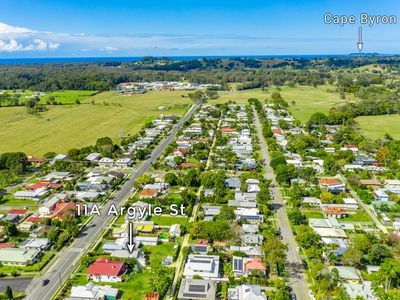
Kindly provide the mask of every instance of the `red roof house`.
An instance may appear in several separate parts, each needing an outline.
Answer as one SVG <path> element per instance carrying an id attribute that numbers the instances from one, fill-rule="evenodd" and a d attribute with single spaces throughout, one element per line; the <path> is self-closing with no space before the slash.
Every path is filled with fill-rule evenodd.
<path id="1" fill-rule="evenodd" d="M 94 263 L 90 265 L 86 273 L 87 273 L 88 279 L 91 279 L 96 282 L 121 282 L 123 275 L 127 272 L 128 266 L 122 261 L 114 261 L 103 257 L 98 259 Z"/>
<path id="2" fill-rule="evenodd" d="M 0 243 L 0 249 L 15 248 L 15 244 L 4 243 Z"/>
<path id="3" fill-rule="evenodd" d="M 198 164 L 200 163 L 194 162 L 185 162 L 181 164 L 180 167 L 181 168 L 185 169 L 188 168 L 195 168 L 200 165 Z"/>
<path id="4" fill-rule="evenodd" d="M 51 218 L 55 218 L 61 221 L 65 219 L 70 216 L 75 216 L 77 211 L 76 203 L 74 202 L 59 202 L 54 205 L 53 214 Z"/>
<path id="5" fill-rule="evenodd" d="M 265 274 L 266 270 L 266 266 L 265 265 L 260 258 L 256 257 L 258 258 L 248 258 L 245 260 L 244 267 L 244 272 L 247 274 L 249 274 L 255 271 L 256 272 L 260 272 L 264 274 Z"/>
<path id="6" fill-rule="evenodd" d="M 26 222 L 35 223 L 40 223 L 42 219 L 43 218 L 32 216 L 28 218 L 27 217 Z"/>
<path id="7" fill-rule="evenodd" d="M 11 209 L 13 210 L 9 210 L 8 213 L 9 214 L 21 215 L 25 215 L 27 211 L 28 210 L 22 209 Z"/>
<path id="8" fill-rule="evenodd" d="M 139 196 L 141 199 L 145 199 L 157 197 L 158 193 L 158 191 L 154 189 L 145 189 L 141 191 Z"/>

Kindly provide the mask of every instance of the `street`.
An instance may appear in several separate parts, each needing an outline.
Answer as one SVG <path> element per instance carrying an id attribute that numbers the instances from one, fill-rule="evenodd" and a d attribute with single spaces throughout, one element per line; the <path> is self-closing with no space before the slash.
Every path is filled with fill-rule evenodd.
<path id="1" fill-rule="evenodd" d="M 289 281 L 288 285 L 291 286 L 298 299 L 309 299 L 307 283 L 304 274 L 304 270 L 301 263 L 301 259 L 296 249 L 297 245 L 290 227 L 281 193 L 279 188 L 276 183 L 275 175 L 270 165 L 270 159 L 265 139 L 263 135 L 259 118 L 253 106 L 254 119 L 260 144 L 260 149 L 262 158 L 265 162 L 266 166 L 266 172 L 264 173 L 264 177 L 272 181 L 274 187 L 270 188 L 274 193 L 273 205 L 276 211 L 278 224 L 281 229 L 281 234 L 283 238 L 283 242 L 287 244 L 288 247 L 286 252 L 287 262 L 285 266 L 287 271 Z"/>
<path id="2" fill-rule="evenodd" d="M 201 105 L 201 100 L 191 107 L 185 115 L 171 130 L 169 134 L 153 151 L 149 158 L 143 162 L 138 168 L 134 170 L 131 176 L 121 187 L 109 201 L 102 207 L 100 216 L 95 215 L 92 220 L 72 243 L 72 244 L 64 249 L 55 256 L 53 266 L 48 269 L 47 273 L 43 275 L 39 278 L 35 278 L 26 289 L 27 299 L 37 300 L 39 299 L 44 300 L 51 299 L 64 282 L 70 275 L 78 264 L 83 255 L 98 241 L 104 230 L 108 227 L 114 216 L 108 216 L 105 212 L 109 210 L 110 206 L 113 204 L 118 208 L 122 206 L 130 194 L 131 189 L 135 180 L 146 172 L 162 153 L 175 137 L 175 136 L 184 123 L 188 120 L 197 108 Z M 42 279 L 48 279 L 51 281 L 45 286 L 41 286 Z"/>

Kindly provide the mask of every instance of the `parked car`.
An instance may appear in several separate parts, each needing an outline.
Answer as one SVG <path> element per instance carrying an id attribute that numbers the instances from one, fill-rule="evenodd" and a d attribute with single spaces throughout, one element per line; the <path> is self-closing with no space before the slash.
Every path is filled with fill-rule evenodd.
<path id="1" fill-rule="evenodd" d="M 302 264 L 304 268 L 308 268 L 308 263 L 304 260 L 302 260 Z"/>
<path id="2" fill-rule="evenodd" d="M 41 285 L 44 286 L 48 284 L 50 280 L 48 279 L 44 279 L 43 281 L 42 279 Z"/>

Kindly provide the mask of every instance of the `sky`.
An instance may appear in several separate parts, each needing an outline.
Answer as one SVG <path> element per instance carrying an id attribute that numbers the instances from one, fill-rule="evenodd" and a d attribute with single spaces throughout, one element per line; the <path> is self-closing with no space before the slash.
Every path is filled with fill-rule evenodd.
<path id="1" fill-rule="evenodd" d="M 367 13 L 371 15 L 395 15 L 400 23 L 400 1 L 386 0 L 279 0 L 214 1 L 204 0 L 165 0 L 161 1 L 109 0 L 0 0 L 0 58 L 123 56 L 196 56 L 219 55 L 296 55 L 319 54 L 345 54 L 357 52 L 357 37 L 360 13 Z M 400 54 L 399 24 L 362 25 L 364 46 L 363 51 L 390 54 Z M 356 15 L 357 23 L 343 26 L 323 23 L 326 12 L 335 15 Z"/>

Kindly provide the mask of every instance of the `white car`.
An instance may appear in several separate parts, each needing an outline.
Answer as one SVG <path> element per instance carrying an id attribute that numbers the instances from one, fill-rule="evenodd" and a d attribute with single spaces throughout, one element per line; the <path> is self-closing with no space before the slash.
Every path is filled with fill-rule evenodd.
<path id="1" fill-rule="evenodd" d="M 299 252 L 300 252 L 301 248 L 300 250 L 300 247 L 296 247 L 296 251 Z"/>
<path id="2" fill-rule="evenodd" d="M 308 290 L 308 293 L 311 299 L 314 300 L 315 298 L 314 294 L 313 294 L 312 290 Z"/>

